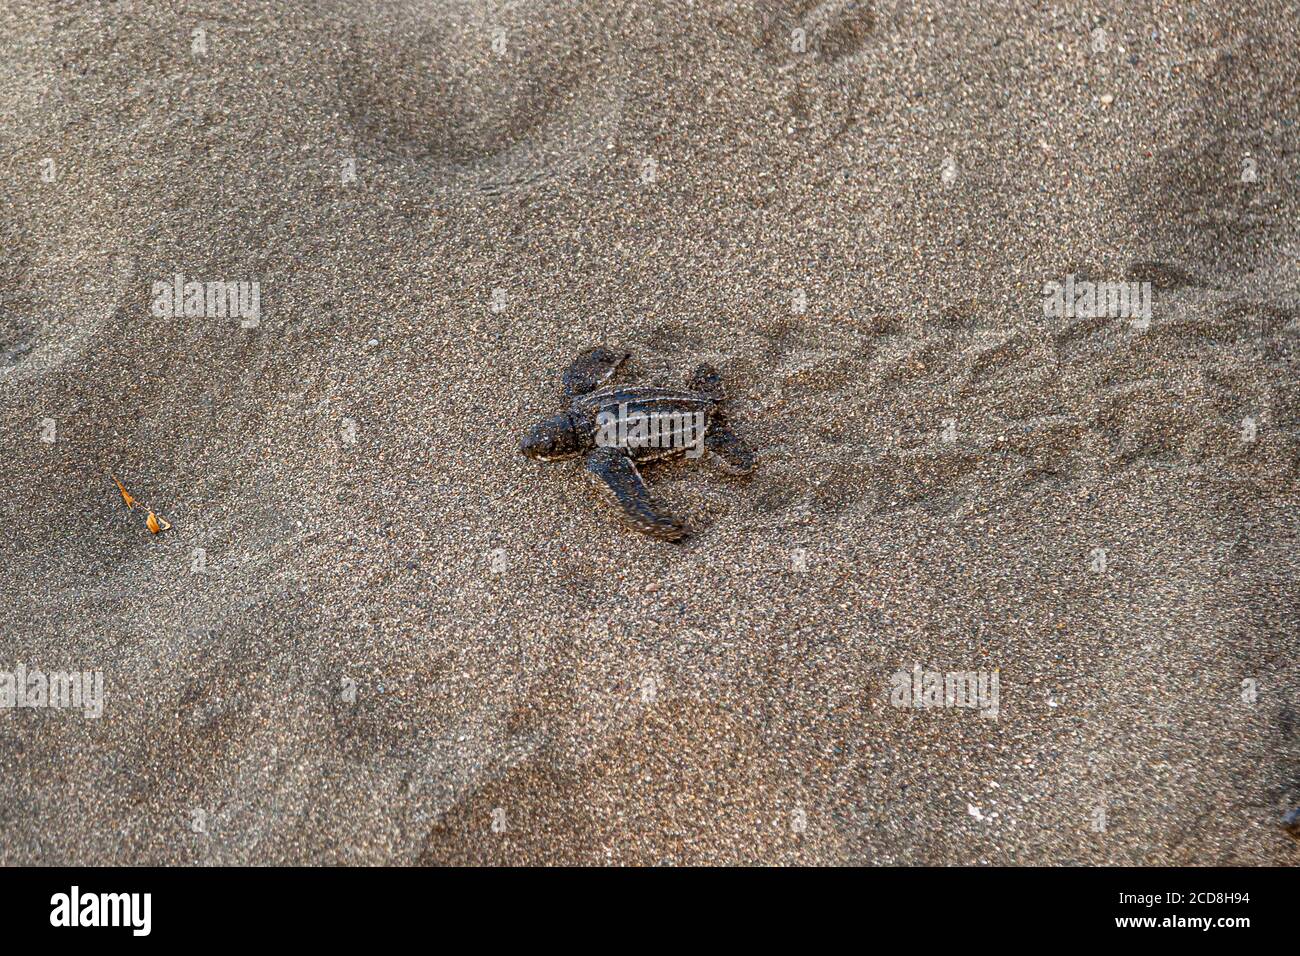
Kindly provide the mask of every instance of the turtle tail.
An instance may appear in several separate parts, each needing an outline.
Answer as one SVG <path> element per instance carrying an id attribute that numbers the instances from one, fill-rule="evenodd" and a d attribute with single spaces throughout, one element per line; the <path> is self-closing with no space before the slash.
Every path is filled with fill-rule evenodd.
<path id="1" fill-rule="evenodd" d="M 689 386 L 692 390 L 712 397 L 716 402 L 721 403 L 727 399 L 720 373 L 710 364 L 700 364 L 689 379 Z"/>

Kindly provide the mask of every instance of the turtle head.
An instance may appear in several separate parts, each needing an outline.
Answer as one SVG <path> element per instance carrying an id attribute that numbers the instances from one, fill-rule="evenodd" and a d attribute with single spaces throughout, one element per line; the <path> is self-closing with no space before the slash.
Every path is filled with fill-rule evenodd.
<path id="1" fill-rule="evenodd" d="M 572 457 L 580 451 L 580 442 L 573 418 L 568 412 L 562 412 L 548 418 L 531 427 L 525 434 L 520 444 L 520 451 L 529 458 L 539 461 L 548 461 Z"/>

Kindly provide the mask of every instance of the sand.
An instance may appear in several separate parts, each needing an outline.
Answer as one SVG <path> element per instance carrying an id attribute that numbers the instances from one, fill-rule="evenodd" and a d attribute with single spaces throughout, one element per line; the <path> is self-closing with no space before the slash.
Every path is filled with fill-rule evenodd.
<path id="1" fill-rule="evenodd" d="M 380 2 L 55 5 L 17 0 L 0 13 L 0 670 L 102 672 L 103 716 L 50 706 L 0 709 L 0 863 L 1290 864 L 1300 858 L 1279 820 L 1300 798 L 1297 578 L 1300 574 L 1300 42 L 1289 3 L 902 3 Z M 695 529 L 681 546 L 624 531 L 572 465 L 531 463 L 515 450 L 521 429 L 559 407 L 558 378 L 575 351 L 598 341 L 633 352 L 625 380 L 678 383 L 705 360 L 722 369 L 735 423 L 761 454 L 754 476 L 732 479 L 701 461 L 646 470 L 654 491 Z M 1045 316 L 1043 288 L 1065 280 L 1151 282 L 1151 318 Z M 897 673 L 997 673 L 998 709 L 894 706 Z M 260 316 L 158 314 L 156 287 L 174 278 L 259 283 Z M 155 538 L 123 503 L 109 473 L 173 525 Z"/>

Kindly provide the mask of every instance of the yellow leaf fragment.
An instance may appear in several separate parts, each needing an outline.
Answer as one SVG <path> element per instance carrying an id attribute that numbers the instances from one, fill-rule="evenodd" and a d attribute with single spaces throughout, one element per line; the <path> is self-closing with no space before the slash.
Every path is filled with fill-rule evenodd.
<path id="1" fill-rule="evenodd" d="M 126 505 L 129 510 L 134 508 L 136 504 L 135 500 L 127 491 L 120 481 L 115 478 L 114 476 L 110 475 L 113 479 L 117 486 Z"/>
<path id="2" fill-rule="evenodd" d="M 148 517 L 146 521 L 146 526 L 151 533 L 156 535 L 171 528 L 171 524 L 165 520 L 161 518 L 144 504 L 138 501 L 128 492 L 120 481 L 110 473 L 110 477 L 116 484 L 126 505 L 129 510 L 139 509 L 148 511 Z"/>

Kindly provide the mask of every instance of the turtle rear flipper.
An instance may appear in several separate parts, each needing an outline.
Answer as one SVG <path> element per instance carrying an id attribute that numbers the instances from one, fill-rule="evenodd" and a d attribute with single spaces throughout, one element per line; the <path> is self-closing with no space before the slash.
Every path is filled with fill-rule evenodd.
<path id="1" fill-rule="evenodd" d="M 731 429 L 722 408 L 715 407 L 705 440 L 705 446 L 723 470 L 730 474 L 746 474 L 754 469 L 754 454 L 747 444 Z M 692 375 L 688 385 L 692 390 L 710 397 L 720 407 L 726 400 L 726 395 L 720 374 L 716 368 L 708 364 L 701 364 Z"/>
<path id="2" fill-rule="evenodd" d="M 730 474 L 736 475 L 747 474 L 753 470 L 755 461 L 753 452 L 742 438 L 734 432 L 726 422 L 719 419 L 712 423 L 705 437 L 705 446 L 722 469 Z"/>
<path id="3" fill-rule="evenodd" d="M 619 365 L 628 358 L 630 353 L 601 346 L 595 346 L 582 350 L 562 376 L 564 399 L 569 400 L 592 391 L 612 377 Z"/>
<path id="4" fill-rule="evenodd" d="M 691 390 L 711 397 L 717 402 L 721 403 L 727 399 L 720 374 L 716 368 L 708 364 L 701 364 L 693 373 L 688 383 Z"/>
<path id="5" fill-rule="evenodd" d="M 681 522 L 669 515 L 656 510 L 647 487 L 633 461 L 618 448 L 601 447 L 588 454 L 585 464 L 587 471 L 605 488 L 610 492 L 621 510 L 625 521 L 638 530 L 663 540 L 678 541 L 685 537 L 687 530 Z"/>

